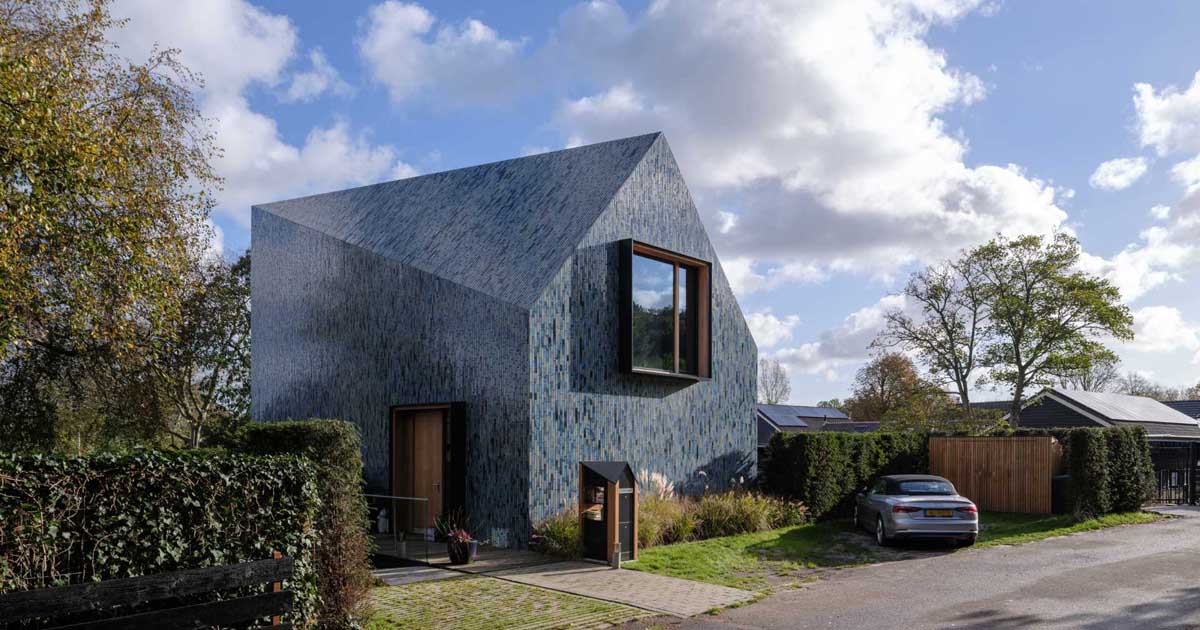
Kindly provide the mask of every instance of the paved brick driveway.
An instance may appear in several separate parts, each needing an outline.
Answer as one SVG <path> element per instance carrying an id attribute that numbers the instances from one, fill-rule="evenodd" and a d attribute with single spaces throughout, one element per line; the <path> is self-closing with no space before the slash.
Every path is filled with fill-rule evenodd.
<path id="1" fill-rule="evenodd" d="M 722 608 L 755 599 L 758 594 L 733 588 L 630 570 L 615 570 L 605 566 L 586 562 L 561 562 L 553 564 L 509 569 L 484 574 L 502 579 L 586 596 L 629 605 L 647 610 L 679 617 L 690 617 L 717 608 Z"/>

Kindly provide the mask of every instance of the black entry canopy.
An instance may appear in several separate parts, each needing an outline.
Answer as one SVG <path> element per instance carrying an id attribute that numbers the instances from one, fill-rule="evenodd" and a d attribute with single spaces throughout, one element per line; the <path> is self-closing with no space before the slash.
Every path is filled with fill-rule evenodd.
<path id="1" fill-rule="evenodd" d="M 619 484 L 627 480 L 632 480 L 636 485 L 637 481 L 632 470 L 628 463 L 624 461 L 594 461 L 580 463 L 586 469 L 602 477 L 610 482 Z"/>

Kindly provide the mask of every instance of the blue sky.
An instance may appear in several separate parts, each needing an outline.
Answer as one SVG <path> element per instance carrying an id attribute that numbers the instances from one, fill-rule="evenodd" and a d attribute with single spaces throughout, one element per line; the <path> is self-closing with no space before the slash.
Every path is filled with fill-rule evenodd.
<path id="1" fill-rule="evenodd" d="M 214 219 L 228 254 L 247 248 L 249 204 L 457 167 L 657 130 L 666 132 L 764 354 L 780 358 L 789 369 L 797 404 L 846 395 L 885 309 L 906 307 L 893 295 L 908 273 L 996 234 L 1075 232 L 1087 253 L 1083 266 L 1116 281 L 1136 315 L 1138 338 L 1115 346 L 1126 368 L 1175 386 L 1200 382 L 1200 377 L 1200 111 L 1199 2 L 1055 2 L 978 2 L 974 0 L 880 0 L 713 2 L 360 2 L 188 0 L 169 12 L 152 0 L 118 0 L 113 11 L 131 22 L 113 37 L 134 58 L 156 44 L 180 49 L 183 60 L 208 80 L 196 95 L 225 152 L 216 167 L 227 180 Z"/>

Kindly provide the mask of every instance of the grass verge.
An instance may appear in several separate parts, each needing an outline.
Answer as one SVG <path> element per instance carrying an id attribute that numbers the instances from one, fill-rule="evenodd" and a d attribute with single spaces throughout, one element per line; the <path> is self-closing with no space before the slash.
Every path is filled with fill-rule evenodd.
<path id="1" fill-rule="evenodd" d="M 952 553 L 956 549 L 948 545 L 923 543 L 909 547 L 878 548 L 868 532 L 855 529 L 848 521 L 830 521 L 767 531 L 649 548 L 639 551 L 639 560 L 624 566 L 631 569 L 761 592 L 811 579 L 815 569 L 845 567 L 874 562 L 909 559 L 930 553 Z M 981 515 L 982 528 L 977 547 L 1026 543 L 1052 537 L 1116 526 L 1146 523 L 1161 519 L 1160 515 L 1142 512 L 1109 515 L 1076 523 L 1070 516 L 1027 514 L 985 513 Z"/>
<path id="2" fill-rule="evenodd" d="M 1068 515 L 1014 514 L 1008 513 L 984 513 L 981 518 L 981 531 L 976 547 L 983 547 L 1008 544 L 1023 544 L 1048 538 L 1124 525 L 1144 524 L 1162 519 L 1163 515 L 1147 512 L 1132 512 L 1128 513 L 1112 514 L 1076 522 Z"/>

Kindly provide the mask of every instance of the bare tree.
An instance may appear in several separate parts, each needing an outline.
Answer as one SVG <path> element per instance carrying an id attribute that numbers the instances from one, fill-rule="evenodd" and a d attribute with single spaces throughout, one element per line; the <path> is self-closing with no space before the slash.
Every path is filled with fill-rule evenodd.
<path id="1" fill-rule="evenodd" d="M 1187 399 L 1192 390 L 1184 390 L 1162 385 L 1153 381 L 1138 372 L 1128 372 L 1117 380 L 1115 387 L 1116 391 L 1123 394 L 1146 397 L 1161 401 Z"/>
<path id="2" fill-rule="evenodd" d="M 899 347 L 915 352 L 932 374 L 945 379 L 953 384 L 964 407 L 969 412 L 971 377 L 986 342 L 987 298 L 982 277 L 974 258 L 964 255 L 958 260 L 943 263 L 913 274 L 903 292 L 907 301 L 920 307 L 921 314 L 915 318 L 899 308 L 886 313 L 886 325 L 883 333 L 873 345 Z"/>
<path id="3" fill-rule="evenodd" d="M 790 396 L 791 391 L 789 378 L 785 367 L 777 359 L 764 358 L 759 360 L 758 398 L 760 403 L 771 404 L 778 404 L 787 400 Z"/>
<path id="4" fill-rule="evenodd" d="M 1059 376 L 1059 382 L 1062 387 L 1087 391 L 1100 392 L 1109 391 L 1116 386 L 1121 377 L 1118 370 L 1119 360 L 1110 357 L 1098 360 L 1085 367 L 1067 371 Z"/>

